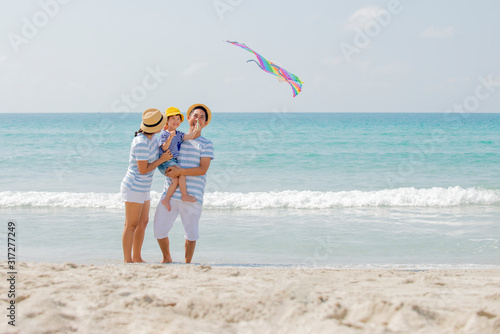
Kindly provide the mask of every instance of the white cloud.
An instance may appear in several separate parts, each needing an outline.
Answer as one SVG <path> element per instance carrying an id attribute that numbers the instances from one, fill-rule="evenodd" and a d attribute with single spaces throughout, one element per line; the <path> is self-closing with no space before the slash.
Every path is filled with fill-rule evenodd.
<path id="1" fill-rule="evenodd" d="M 332 66 L 338 65 L 342 63 L 343 63 L 345 58 L 342 56 L 338 56 L 336 57 L 324 57 L 321 59 L 321 63 L 325 65 Z"/>
<path id="2" fill-rule="evenodd" d="M 0 56 L 0 62 L 3 61 L 5 61 L 7 58 L 7 56 Z"/>
<path id="3" fill-rule="evenodd" d="M 453 37 L 454 33 L 454 27 L 450 26 L 446 28 L 437 28 L 433 26 L 432 26 L 428 28 L 423 32 L 422 32 L 421 36 L 425 38 L 429 38 L 442 39 L 449 38 Z"/>
<path id="4" fill-rule="evenodd" d="M 188 68 L 183 71 L 183 75 L 188 76 L 192 75 L 202 68 L 206 66 L 207 64 L 203 62 L 199 63 L 194 63 L 188 67 Z"/>
<path id="5" fill-rule="evenodd" d="M 370 67 L 372 64 L 373 63 L 369 60 L 363 60 L 365 61 L 360 61 L 356 62 L 356 67 L 359 69 L 365 69 L 370 68 Z"/>
<path id="6" fill-rule="evenodd" d="M 462 77 L 464 78 L 452 77 L 454 78 L 449 78 L 445 81 L 448 83 L 452 84 L 456 83 L 460 83 L 464 82 L 465 83 L 469 82 L 474 78 L 470 77 Z"/>
<path id="7" fill-rule="evenodd" d="M 412 73 L 413 69 L 407 64 L 403 62 L 397 62 L 395 63 L 390 64 L 383 66 L 378 66 L 373 69 L 373 73 L 375 74 L 382 75 L 408 75 Z"/>
<path id="8" fill-rule="evenodd" d="M 323 15 L 321 14 L 316 14 L 314 15 L 310 15 L 308 18 L 308 19 L 310 22 L 319 21 L 323 19 Z"/>
<path id="9" fill-rule="evenodd" d="M 228 84 L 230 83 L 239 82 L 244 80 L 244 77 L 240 76 L 238 77 L 230 77 L 225 79 L 224 82 L 224 83 Z"/>
<path id="10" fill-rule="evenodd" d="M 365 6 L 355 12 L 351 15 L 349 17 L 342 27 L 342 29 L 348 31 L 352 31 L 356 29 L 362 30 L 370 23 L 380 16 L 386 11 L 382 8 L 377 6 Z"/>
<path id="11" fill-rule="evenodd" d="M 470 77 L 465 77 L 461 78 L 457 77 L 452 77 L 445 80 L 440 83 L 433 86 L 428 87 L 427 90 L 430 92 L 442 92 L 449 91 L 453 89 L 458 85 L 463 85 L 469 82 L 474 78 Z M 490 82 L 494 82 L 492 77 Z"/>

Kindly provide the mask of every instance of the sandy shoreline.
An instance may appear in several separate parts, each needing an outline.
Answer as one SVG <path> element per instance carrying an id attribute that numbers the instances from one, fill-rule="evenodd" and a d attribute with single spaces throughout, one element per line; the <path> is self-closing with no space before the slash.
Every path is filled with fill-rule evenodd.
<path id="1" fill-rule="evenodd" d="M 16 296 L 16 327 L 8 326 L 7 312 L 9 283 L 5 278 L 1 282 L 1 299 L 4 311 L 0 332 L 7 333 L 250 333 L 500 333 L 500 269 L 411 271 L 382 269 L 305 269 L 214 267 L 203 265 L 172 265 L 150 264 L 115 265 L 91 265 L 32 263 L 18 263 L 17 267 Z M 6 262 L 2 262 L 1 267 L 6 277 L 8 271 Z"/>

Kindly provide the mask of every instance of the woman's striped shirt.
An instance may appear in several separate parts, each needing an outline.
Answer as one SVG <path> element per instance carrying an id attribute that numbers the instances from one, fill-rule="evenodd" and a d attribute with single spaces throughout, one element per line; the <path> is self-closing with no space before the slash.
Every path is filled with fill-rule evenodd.
<path id="1" fill-rule="evenodd" d="M 129 165 L 126 175 L 121 184 L 124 187 L 133 191 L 142 192 L 150 191 L 153 178 L 154 170 L 145 174 L 141 174 L 138 169 L 137 161 L 147 161 L 151 163 L 155 161 L 159 158 L 158 142 L 158 138 L 155 134 L 150 141 L 143 133 L 139 133 L 132 141 L 130 152 Z"/>

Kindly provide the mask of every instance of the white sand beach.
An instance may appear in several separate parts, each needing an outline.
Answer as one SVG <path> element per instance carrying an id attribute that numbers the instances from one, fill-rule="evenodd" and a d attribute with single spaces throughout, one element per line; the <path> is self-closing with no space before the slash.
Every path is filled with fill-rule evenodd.
<path id="1" fill-rule="evenodd" d="M 463 270 L 459 269 L 418 271 L 386 269 L 311 269 L 228 267 L 201 265 L 170 264 L 91 265 L 32 263 L 18 263 L 16 289 L 16 327 L 8 325 L 8 319 L 4 314 L 0 329 L 2 333 L 281 333 L 500 333 L 500 269 Z M 3 311 L 7 314 L 9 282 L 3 279 L 1 284 Z M 8 273 L 7 262 L 1 262 L 3 273 Z"/>

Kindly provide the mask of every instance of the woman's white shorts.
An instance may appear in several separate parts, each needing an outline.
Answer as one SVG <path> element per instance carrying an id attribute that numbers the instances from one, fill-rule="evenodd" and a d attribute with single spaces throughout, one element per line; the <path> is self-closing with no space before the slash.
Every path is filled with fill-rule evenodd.
<path id="1" fill-rule="evenodd" d="M 131 190 L 122 186 L 121 187 L 121 195 L 122 201 L 126 202 L 143 203 L 150 200 L 150 191 L 143 192 L 139 192 Z"/>

